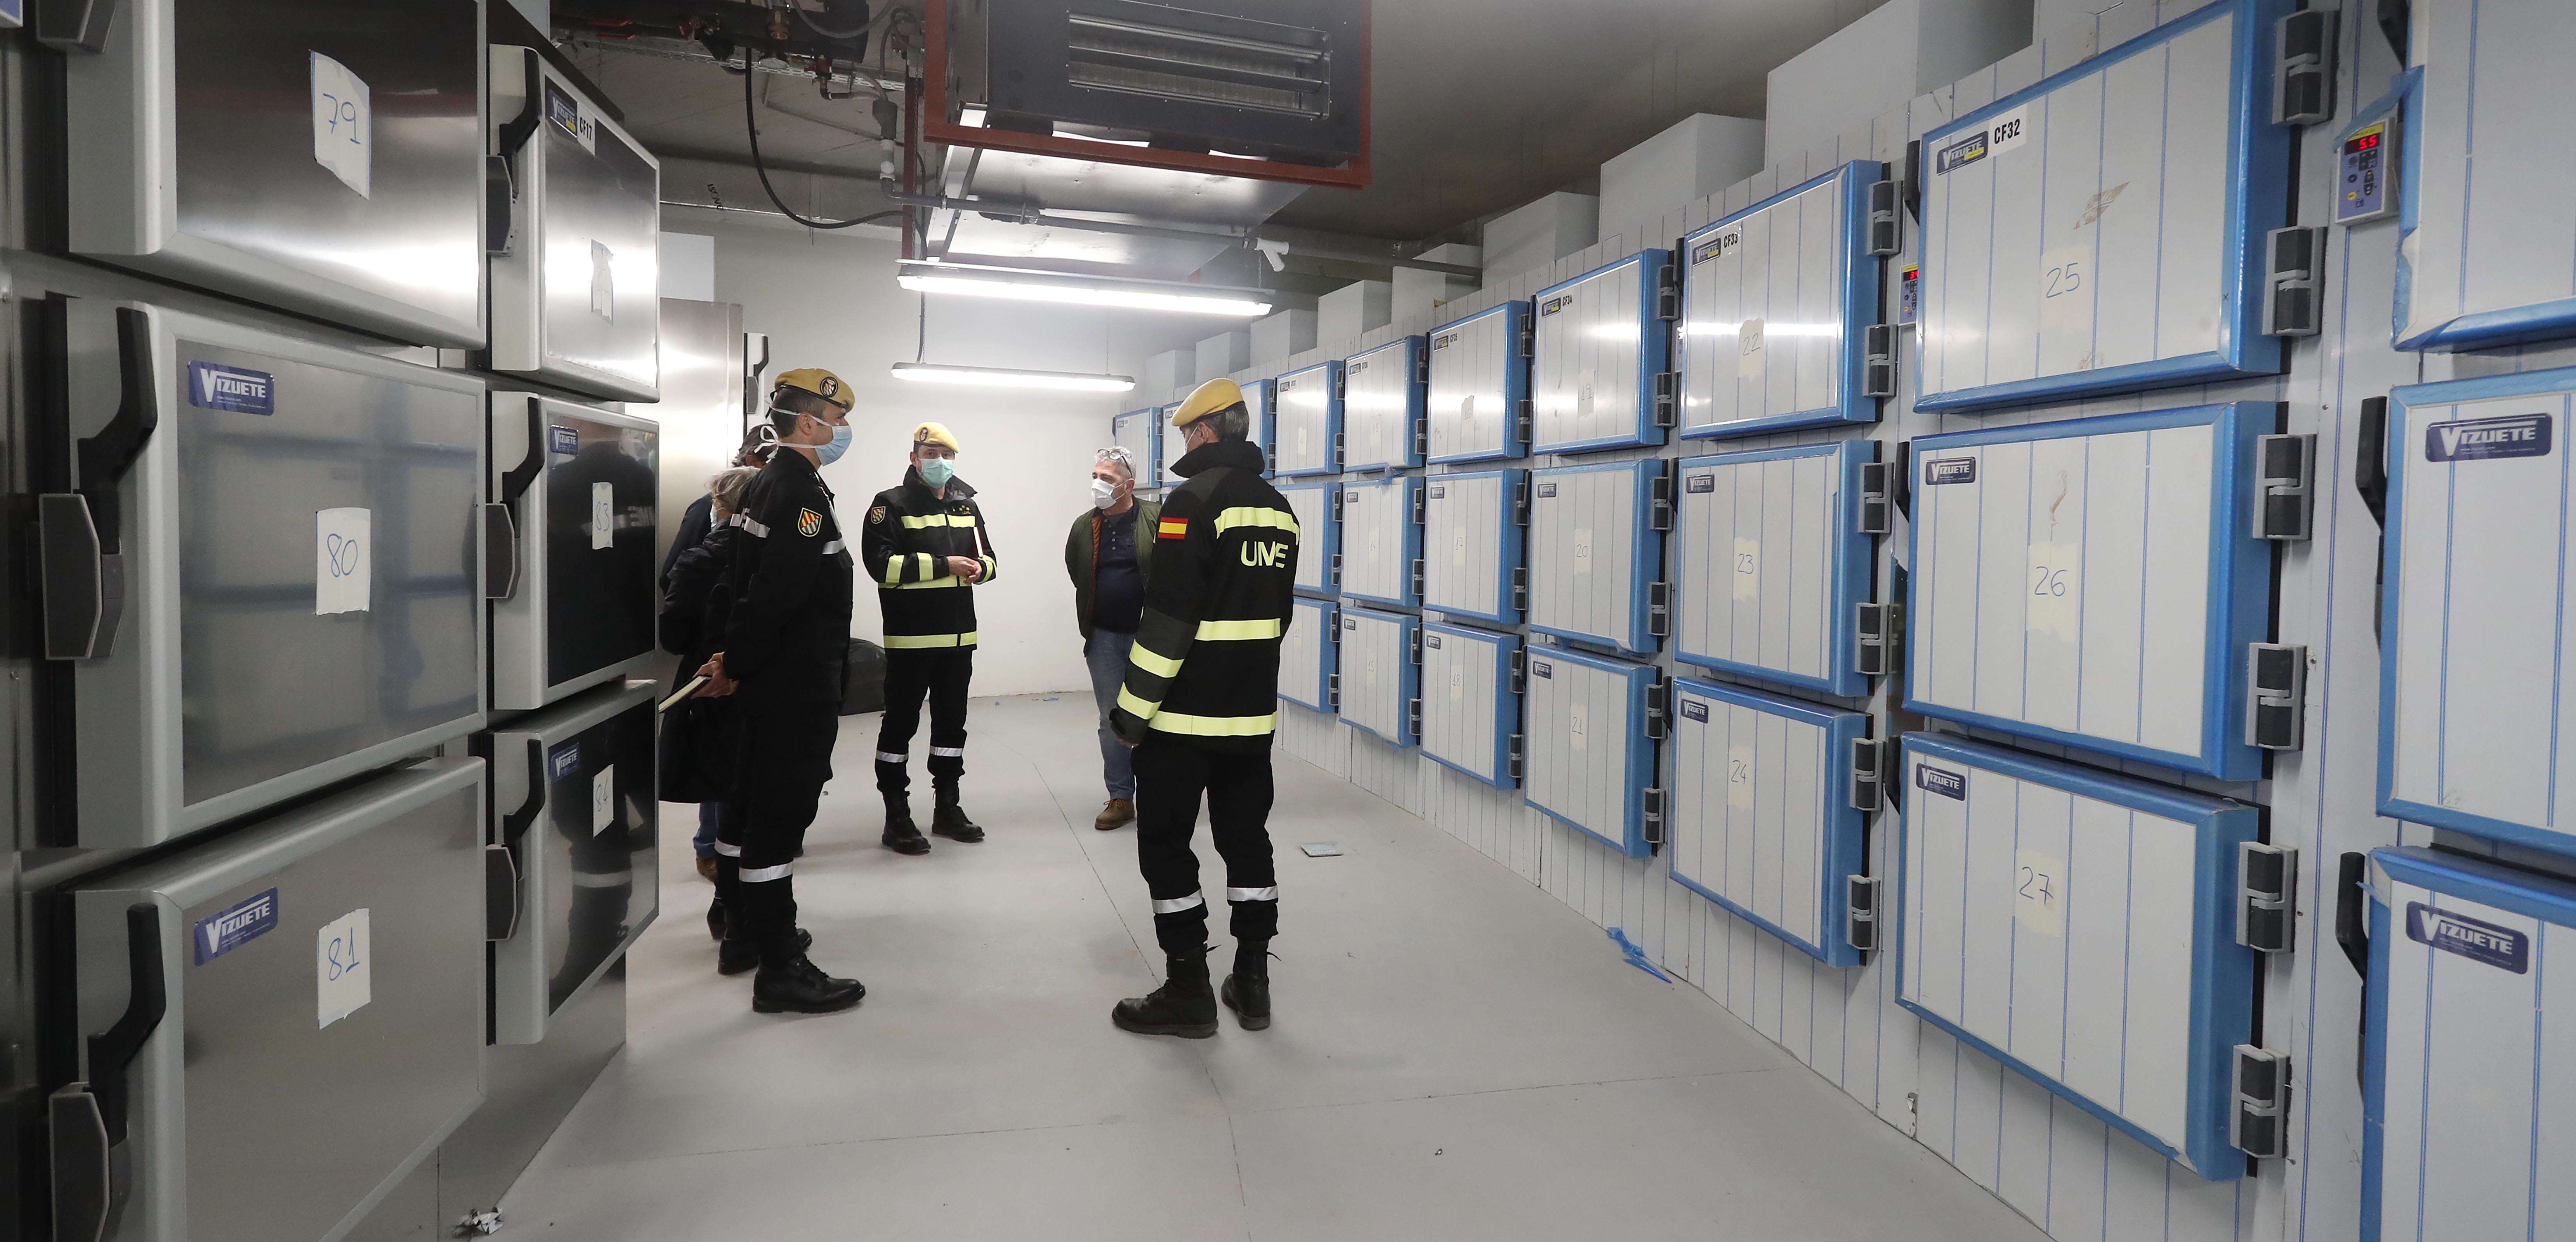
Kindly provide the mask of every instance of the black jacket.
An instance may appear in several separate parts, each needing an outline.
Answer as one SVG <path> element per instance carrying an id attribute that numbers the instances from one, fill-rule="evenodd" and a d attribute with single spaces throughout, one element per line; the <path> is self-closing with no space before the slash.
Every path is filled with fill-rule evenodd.
<path id="1" fill-rule="evenodd" d="M 722 645 L 728 674 L 741 682 L 740 697 L 746 710 L 777 704 L 841 702 L 854 596 L 854 563 L 833 513 L 833 496 L 803 453 L 783 451 L 752 480 L 732 523 L 742 537 L 726 578 L 733 602 Z"/>
<path id="2" fill-rule="evenodd" d="M 741 544 L 748 541 L 740 529 L 729 525 L 702 530 L 704 538 L 690 546 L 678 547 L 665 572 L 665 592 L 658 621 L 659 637 L 664 648 L 681 654 L 671 687 L 685 686 L 722 643 L 731 610 L 730 568 Z M 724 799 L 731 793 L 739 735 L 739 710 L 730 697 L 688 699 L 665 714 L 660 746 L 659 784 L 662 801 L 693 802 Z"/>
<path id="3" fill-rule="evenodd" d="M 700 544 L 712 526 L 713 498 L 703 494 L 685 509 L 673 541 L 668 550 L 656 586 L 667 593 L 675 566 L 684 553 Z M 666 644 L 665 650 L 677 650 Z"/>
<path id="4" fill-rule="evenodd" d="M 1261 474 L 1265 464 L 1258 446 L 1245 441 L 1220 441 L 1186 453 L 1172 468 L 1188 480 L 1166 496 L 1152 536 L 1157 546 L 1137 639 L 1111 721 L 1120 738 L 1139 742 L 1150 729 L 1214 748 L 1240 752 L 1267 751 L 1275 728 L 1280 640 L 1290 619 L 1300 533 L 1288 504 Z"/>
<path id="5" fill-rule="evenodd" d="M 951 555 L 981 562 L 984 583 L 997 576 L 997 561 L 972 487 L 952 476 L 943 496 L 933 490 L 908 466 L 902 483 L 874 497 L 862 531 L 860 567 L 878 587 L 887 650 L 972 647 L 978 640 L 975 604 L 969 582 L 951 574 L 947 560 Z"/>

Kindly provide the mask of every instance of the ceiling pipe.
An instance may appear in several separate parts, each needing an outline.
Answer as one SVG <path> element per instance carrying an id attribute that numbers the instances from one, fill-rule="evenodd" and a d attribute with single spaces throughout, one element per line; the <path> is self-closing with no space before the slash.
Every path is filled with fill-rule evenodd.
<path id="1" fill-rule="evenodd" d="M 895 205 L 972 213 L 990 219 L 1024 225 L 1056 227 L 1085 231 L 1221 244 L 1259 250 L 1266 254 L 1291 254 L 1308 258 L 1412 269 L 1482 280 L 1482 268 L 1392 255 L 1368 247 L 1348 248 L 1253 230 L 1214 230 L 1103 220 L 1054 213 L 1023 203 L 905 191 L 886 179 L 879 184 L 884 197 Z"/>

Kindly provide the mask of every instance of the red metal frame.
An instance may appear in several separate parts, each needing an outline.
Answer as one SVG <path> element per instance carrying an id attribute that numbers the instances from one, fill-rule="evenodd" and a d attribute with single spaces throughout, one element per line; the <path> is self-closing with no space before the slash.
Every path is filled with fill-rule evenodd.
<path id="1" fill-rule="evenodd" d="M 1373 5 L 1364 2 L 1361 55 L 1360 147 L 1355 160 L 1341 168 L 1324 168 L 1266 160 L 1248 160 L 1192 152 L 1148 149 L 1109 142 L 959 125 L 946 120 L 948 0 L 926 0 L 925 91 L 921 135 L 924 141 L 1075 159 L 1299 184 L 1356 189 L 1371 185 L 1370 106 Z"/>

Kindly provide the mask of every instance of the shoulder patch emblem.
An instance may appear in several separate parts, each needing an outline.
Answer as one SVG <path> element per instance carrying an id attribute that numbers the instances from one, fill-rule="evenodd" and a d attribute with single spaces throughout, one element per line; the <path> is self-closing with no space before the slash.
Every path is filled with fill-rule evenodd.
<path id="1" fill-rule="evenodd" d="M 797 527 L 799 534 L 806 537 L 811 537 L 819 533 L 822 523 L 822 517 L 811 509 L 801 509 L 798 516 Z"/>
<path id="2" fill-rule="evenodd" d="M 868 519 L 871 524 L 880 524 L 885 520 L 888 511 L 886 506 L 878 505 L 871 510 Z"/>
<path id="3" fill-rule="evenodd" d="M 1164 517 L 1159 520 L 1157 531 L 1158 537 L 1164 539 L 1184 539 L 1187 532 L 1187 520 L 1183 518 Z"/>

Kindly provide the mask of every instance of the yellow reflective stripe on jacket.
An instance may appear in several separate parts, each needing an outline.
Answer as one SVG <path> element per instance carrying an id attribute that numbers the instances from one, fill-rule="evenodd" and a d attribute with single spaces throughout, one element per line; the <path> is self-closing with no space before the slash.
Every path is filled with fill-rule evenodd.
<path id="1" fill-rule="evenodd" d="M 970 528 L 977 524 L 972 514 L 943 514 L 917 516 L 907 515 L 900 518 L 903 527 L 914 529 L 934 527 L 959 527 Z"/>
<path id="2" fill-rule="evenodd" d="M 1255 507 L 1235 507 L 1220 511 L 1214 518 L 1211 525 L 1212 534 L 1219 536 L 1236 527 L 1257 527 L 1281 529 L 1295 535 L 1300 531 L 1293 514 L 1283 510 Z"/>
<path id="3" fill-rule="evenodd" d="M 915 553 L 919 566 L 919 579 L 928 580 L 935 576 L 933 558 L 927 553 Z"/>
<path id="4" fill-rule="evenodd" d="M 971 585 L 961 578 L 950 576 L 918 582 L 895 584 L 881 589 L 908 591 L 931 589 L 943 589 L 962 588 Z"/>
<path id="5" fill-rule="evenodd" d="M 1199 736 L 1222 737 L 1254 736 L 1275 731 L 1276 713 L 1240 717 L 1198 716 L 1164 712 L 1149 717 L 1151 728 L 1167 732 Z"/>
<path id="6" fill-rule="evenodd" d="M 887 635 L 883 645 L 888 649 L 921 649 L 961 647 L 975 645 L 978 640 L 978 632 L 969 632 L 962 634 L 940 635 Z"/>
<path id="7" fill-rule="evenodd" d="M 894 588 L 900 583 L 905 558 L 898 554 L 888 557 L 885 570 L 881 580 L 881 585 L 887 588 Z"/>
<path id="8" fill-rule="evenodd" d="M 1262 620 L 1204 621 L 1200 623 L 1195 636 L 1199 641 L 1242 641 L 1280 638 L 1283 633 L 1283 622 L 1277 619 Z"/>
<path id="9" fill-rule="evenodd" d="M 988 555 L 979 559 L 983 569 L 982 581 L 989 582 L 997 575 L 998 569 L 997 563 L 994 558 Z"/>
<path id="10" fill-rule="evenodd" d="M 1155 719 L 1159 712 L 1159 704 L 1146 702 L 1122 686 L 1117 701 L 1117 707 L 1140 719 L 1149 721 Z"/>
<path id="11" fill-rule="evenodd" d="M 1167 678 L 1176 677 L 1182 666 L 1182 661 L 1165 657 L 1151 651 L 1140 642 L 1131 647 L 1131 664 L 1150 673 Z"/>

